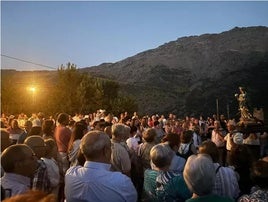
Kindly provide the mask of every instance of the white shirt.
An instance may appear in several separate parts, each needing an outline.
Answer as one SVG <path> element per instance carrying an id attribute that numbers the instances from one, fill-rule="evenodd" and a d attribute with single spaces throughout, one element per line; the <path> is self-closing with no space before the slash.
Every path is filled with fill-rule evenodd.
<path id="1" fill-rule="evenodd" d="M 72 146 L 73 146 L 71 151 L 69 151 L 68 156 L 70 162 L 70 166 L 78 165 L 78 162 L 77 157 L 80 147 L 79 149 L 81 141 L 82 140 L 78 139 L 74 141 Z"/>
<path id="2" fill-rule="evenodd" d="M 50 181 L 50 185 L 53 187 L 55 187 L 59 184 L 60 178 L 59 168 L 57 163 L 54 158 L 50 159 L 41 157 L 43 158 L 40 158 L 43 160 L 46 165 L 48 174 L 48 177 Z"/>
<path id="3" fill-rule="evenodd" d="M 137 154 L 138 146 L 138 141 L 135 137 L 131 137 L 126 140 L 127 146 L 128 146 L 130 150 L 134 150 Z"/>

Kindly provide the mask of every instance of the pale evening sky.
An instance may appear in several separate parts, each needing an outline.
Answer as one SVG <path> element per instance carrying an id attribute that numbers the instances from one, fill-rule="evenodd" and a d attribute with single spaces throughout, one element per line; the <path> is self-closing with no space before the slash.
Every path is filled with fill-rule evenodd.
<path id="1" fill-rule="evenodd" d="M 1 69 L 32 70 L 50 70 L 68 62 L 74 63 L 80 68 L 97 65 L 107 62 L 116 62 L 144 51 L 155 48 L 167 42 L 176 40 L 180 37 L 198 35 L 209 33 L 220 33 L 236 27 L 261 26 L 268 26 L 268 2 L 264 1 L 255 2 L 241 1 L 226 1 L 222 2 L 214 1 L 197 1 L 193 2 L 187 1 L 115 1 L 56 1 L 24 1 L 1 1 Z M 12 59 L 7 57 L 16 58 L 48 66 L 48 67 L 35 65 Z"/>

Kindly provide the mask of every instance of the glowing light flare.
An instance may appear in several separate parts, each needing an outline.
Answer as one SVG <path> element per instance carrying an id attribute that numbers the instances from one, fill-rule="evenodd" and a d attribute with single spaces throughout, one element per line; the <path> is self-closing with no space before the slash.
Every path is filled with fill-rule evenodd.
<path id="1" fill-rule="evenodd" d="M 29 89 L 30 92 L 35 93 L 37 90 L 38 89 L 34 86 L 30 86 Z"/>

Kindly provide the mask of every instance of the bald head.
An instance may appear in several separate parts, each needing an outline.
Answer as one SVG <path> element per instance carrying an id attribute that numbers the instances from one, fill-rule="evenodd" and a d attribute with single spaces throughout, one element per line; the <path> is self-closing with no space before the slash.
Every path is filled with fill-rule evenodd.
<path id="1" fill-rule="evenodd" d="M 37 157 L 40 158 L 44 156 L 45 155 L 46 147 L 45 143 L 43 138 L 39 136 L 30 136 L 25 139 L 24 144 L 28 145 L 36 154 Z"/>
<path id="2" fill-rule="evenodd" d="M 17 145 L 12 145 L 5 149 L 2 154 L 1 157 L 1 164 L 5 172 L 15 173 L 20 174 L 26 176 L 31 176 L 34 172 L 37 167 L 37 160 L 35 156 L 34 158 L 34 153 L 32 149 L 26 145 L 24 144 L 15 144 Z"/>
<path id="3" fill-rule="evenodd" d="M 100 161 L 105 160 L 108 162 L 110 161 L 111 149 L 111 144 L 109 136 L 103 132 L 101 131 L 95 130 L 89 132 L 82 138 L 80 146 L 81 151 L 87 160 L 96 161 Z"/>

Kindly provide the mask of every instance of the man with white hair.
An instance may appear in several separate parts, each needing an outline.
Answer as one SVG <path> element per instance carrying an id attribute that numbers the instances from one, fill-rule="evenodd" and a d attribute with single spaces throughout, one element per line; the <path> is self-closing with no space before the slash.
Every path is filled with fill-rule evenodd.
<path id="1" fill-rule="evenodd" d="M 89 201 L 100 202 L 119 202 L 123 201 L 136 202 L 137 200 L 137 193 L 135 188 L 131 181 L 131 179 L 120 172 L 114 172 L 110 171 L 111 163 L 110 165 L 111 153 L 111 144 L 110 139 L 108 135 L 101 131 L 94 130 L 89 132 L 83 137 L 81 141 L 80 148 L 82 153 L 86 159 L 84 166 L 80 166 L 70 167 L 67 171 L 65 177 L 65 194 L 67 202 L 85 202 Z"/>
<path id="2" fill-rule="evenodd" d="M 128 176 L 131 177 L 131 162 L 130 155 L 128 151 L 128 147 L 126 143 L 126 141 L 129 137 L 130 133 L 130 127 L 127 126 L 121 123 L 117 123 L 117 124 L 112 125 L 111 131 L 112 135 L 111 145 L 112 151 L 111 158 L 112 170 L 117 171 L 119 171 Z"/>

